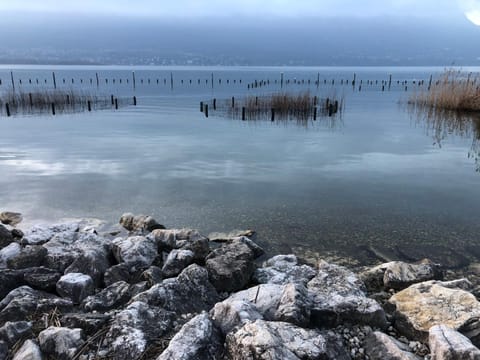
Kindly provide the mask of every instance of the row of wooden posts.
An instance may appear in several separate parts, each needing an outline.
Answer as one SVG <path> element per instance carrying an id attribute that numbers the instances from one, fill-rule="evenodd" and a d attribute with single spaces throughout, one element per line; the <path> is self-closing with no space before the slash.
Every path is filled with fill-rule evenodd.
<path id="1" fill-rule="evenodd" d="M 256 80 L 247 84 L 247 89 L 259 88 L 280 83 L 281 88 L 290 84 L 314 84 L 318 88 L 321 84 L 320 73 L 317 74 L 317 79 L 313 81 L 310 79 L 284 79 L 284 75 L 282 72 L 279 80 Z M 342 85 L 351 85 L 354 89 L 358 83 L 356 73 L 354 73 L 352 80 L 344 79 L 337 80 L 333 79 L 331 80 L 323 79 L 323 85 L 330 84 L 334 86 L 336 82 Z M 381 84 L 383 91 L 390 90 L 393 83 L 391 73 L 388 80 L 366 80 L 366 85 L 376 85 Z M 134 90 L 137 85 L 137 80 L 134 72 L 132 72 L 132 79 L 126 78 L 111 79 L 111 83 L 115 84 L 117 79 L 119 84 L 122 84 L 122 79 L 127 85 L 131 82 Z M 110 83 L 108 78 L 101 79 L 98 73 L 95 73 L 95 79 L 89 77 L 89 82 L 92 86 L 95 83 L 98 88 L 103 81 L 106 84 Z M 173 73 L 170 73 L 170 79 L 163 78 L 163 85 L 169 84 L 172 90 L 175 83 Z M 213 89 L 215 81 L 213 72 L 210 79 L 205 79 L 205 85 L 211 84 Z M 404 86 L 406 90 L 409 80 L 397 80 L 395 84 Z M 52 71 L 52 82 L 55 90 L 57 87 L 57 75 Z M 414 85 L 421 86 L 425 84 L 424 80 L 417 81 L 413 80 L 409 81 Z M 13 72 L 11 72 L 11 84 L 14 91 L 16 85 Z M 158 78 L 153 81 L 149 78 L 145 82 L 150 84 L 156 82 L 156 84 L 162 83 Z M 186 83 L 193 84 L 195 81 L 191 79 L 187 80 L 181 79 L 180 82 L 182 84 Z M 27 80 L 30 85 L 34 83 L 39 84 L 40 82 L 37 77 L 34 82 L 31 78 Z M 428 88 L 430 89 L 434 77 L 431 74 L 428 83 Z M 228 79 L 224 81 L 226 84 L 237 83 L 236 79 L 232 80 Z M 361 91 L 364 80 L 359 80 L 359 85 L 358 89 Z M 220 77 L 217 84 L 222 85 L 222 79 Z M 199 78 L 196 82 L 200 85 L 203 81 Z M 22 85 L 22 79 L 19 79 L 17 84 Z M 67 84 L 67 80 L 63 78 L 63 84 Z M 71 78 L 71 83 L 75 84 L 75 79 Z M 145 83 L 143 77 L 140 81 L 141 84 Z M 238 83 L 242 85 L 242 80 L 239 78 Z M 45 84 L 48 83 L 47 79 L 44 79 Z M 2 79 L 0 79 L 0 85 L 2 85 Z M 85 82 L 81 78 L 80 83 Z M 440 82 L 437 79 L 436 84 Z"/>
<path id="2" fill-rule="evenodd" d="M 8 118 L 12 115 L 12 108 L 16 108 L 16 103 L 10 104 L 7 101 L 5 104 L 5 111 Z M 110 101 L 111 99 L 111 104 L 117 111 L 119 107 L 119 103 L 118 98 L 111 94 Z M 56 115 L 57 105 L 61 105 L 54 102 L 49 103 L 51 104 L 42 104 L 48 106 L 51 110 L 51 115 Z M 88 112 L 92 112 L 92 100 L 87 100 L 86 103 Z M 30 109 L 33 109 L 34 105 L 31 93 L 28 93 L 29 97 Z M 66 94 L 66 102 L 63 104 L 70 105 L 70 96 Z M 137 104 L 137 100 L 136 96 L 133 96 L 133 105 L 136 106 Z"/>
<path id="3" fill-rule="evenodd" d="M 339 104 L 338 100 L 330 100 L 328 97 L 325 101 L 324 107 L 329 117 L 333 116 L 335 114 L 339 111 Z M 205 117 L 208 118 L 209 116 L 209 103 L 201 101 L 200 104 L 200 112 L 204 113 Z M 316 105 L 318 104 L 318 100 L 317 96 L 314 96 L 314 105 L 312 109 L 312 116 L 313 120 L 317 120 L 317 115 L 318 109 Z M 246 116 L 247 108 L 244 106 L 242 106 L 241 111 L 241 120 L 243 121 L 247 120 Z M 275 121 L 276 111 L 273 107 L 270 110 L 271 117 L 270 118 L 272 122 Z M 212 101 L 212 106 L 214 111 L 218 110 L 217 109 L 217 100 L 215 97 Z M 235 97 L 231 97 L 231 108 L 235 110 L 236 101 Z M 256 103 L 258 103 L 258 97 L 256 97 Z"/>

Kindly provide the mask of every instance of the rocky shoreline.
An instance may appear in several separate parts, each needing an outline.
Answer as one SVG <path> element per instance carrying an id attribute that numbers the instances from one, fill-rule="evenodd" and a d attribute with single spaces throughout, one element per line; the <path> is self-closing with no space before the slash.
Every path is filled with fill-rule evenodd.
<path id="1" fill-rule="evenodd" d="M 480 306 L 475 265 L 469 269 L 469 278 L 462 277 L 462 272 L 446 272 L 442 266 L 427 259 L 414 263 L 395 261 L 356 271 L 324 261 L 313 264 L 304 263 L 292 254 L 275 256 L 266 260 L 263 250 L 254 241 L 254 232 L 248 231 L 208 239 L 193 229 L 166 229 L 149 216 L 125 214 L 120 218 L 121 230 L 106 232 L 80 222 L 34 227 L 23 232 L 16 227 L 22 220 L 21 214 L 5 212 L 0 216 L 0 281 L 0 359 L 28 360 L 51 359 L 91 360 L 96 359 L 155 359 L 159 360 L 248 359 L 480 359 Z"/>

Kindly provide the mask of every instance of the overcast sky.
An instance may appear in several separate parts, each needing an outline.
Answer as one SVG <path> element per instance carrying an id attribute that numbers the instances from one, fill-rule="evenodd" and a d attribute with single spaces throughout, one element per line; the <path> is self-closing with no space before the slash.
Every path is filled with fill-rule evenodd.
<path id="1" fill-rule="evenodd" d="M 480 10 L 480 0 L 239 0 L 235 1 L 227 0 L 86 0 L 79 1 L 53 0 L 0 0 L 0 11 L 57 12 L 93 14 L 112 14 L 134 16 L 164 16 L 187 17 L 244 15 L 249 16 L 261 15 L 284 16 L 342 16 L 347 17 L 354 16 L 363 17 L 385 15 L 397 16 L 446 17 L 453 15 L 459 15 L 467 11 Z"/>

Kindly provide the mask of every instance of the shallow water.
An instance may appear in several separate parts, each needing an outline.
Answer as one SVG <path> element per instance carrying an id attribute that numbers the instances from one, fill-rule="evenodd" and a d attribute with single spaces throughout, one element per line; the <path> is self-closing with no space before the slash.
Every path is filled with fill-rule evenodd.
<path id="1" fill-rule="evenodd" d="M 194 227 L 205 233 L 250 228 L 257 230 L 258 240 L 272 252 L 308 251 L 349 256 L 363 263 L 375 261 L 372 250 L 388 248 L 407 258 L 452 251 L 460 257 L 474 255 L 479 244 L 480 177 L 475 159 L 468 156 L 480 150 L 474 139 L 479 134 L 469 122 L 465 129 L 445 128 L 445 122 L 409 112 L 405 103 L 416 82 L 443 71 L 435 68 L 135 68 L 136 86 L 133 90 L 132 68 L 44 67 L 15 67 L 13 71 L 16 90 L 30 91 L 35 88 L 52 87 L 52 69 L 59 88 L 81 88 L 83 92 L 138 98 L 138 107 L 54 116 L 44 115 L 0 116 L 0 210 L 21 211 L 27 220 L 55 221 L 63 217 L 96 217 L 115 223 L 123 212 L 146 213 L 170 227 Z M 199 102 L 283 91 L 305 91 L 323 98 L 335 95 L 344 99 L 345 107 L 341 116 L 321 118 L 305 127 L 292 122 L 242 121 L 215 115 L 211 110 L 208 120 L 199 110 Z M 1 67 L 0 93 L 11 87 L 10 67 Z M 270 80 L 270 86 L 247 89 L 254 80 Z M 392 88 L 381 91 L 381 81 L 387 81 L 392 73 Z M 357 82 L 354 91 L 350 85 L 355 72 Z M 284 88 L 280 89 L 281 71 L 284 75 Z M 349 85 L 340 85 L 341 79 L 349 81 Z M 101 79 L 96 87 L 96 71 Z M 407 92 L 401 82 L 407 80 Z M 320 87 L 314 85 L 319 75 Z"/>

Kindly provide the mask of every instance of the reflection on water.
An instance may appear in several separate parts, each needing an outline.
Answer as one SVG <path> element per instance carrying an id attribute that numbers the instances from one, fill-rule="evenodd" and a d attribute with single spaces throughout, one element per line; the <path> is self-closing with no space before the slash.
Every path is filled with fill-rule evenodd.
<path id="1" fill-rule="evenodd" d="M 469 150 L 467 156 L 475 161 L 475 171 L 480 173 L 480 114 L 469 112 L 463 112 L 447 110 L 440 110 L 433 107 L 411 106 L 409 109 L 411 115 L 415 117 L 416 124 L 423 124 L 427 135 L 432 137 L 434 146 L 441 148 L 448 137 L 454 136 L 466 139 L 471 139 L 472 142 Z"/>

